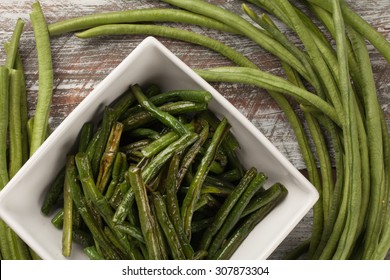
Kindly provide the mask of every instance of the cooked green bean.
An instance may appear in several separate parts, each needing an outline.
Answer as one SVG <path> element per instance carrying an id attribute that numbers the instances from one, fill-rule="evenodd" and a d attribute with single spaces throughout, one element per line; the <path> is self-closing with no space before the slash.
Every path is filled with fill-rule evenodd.
<path id="1" fill-rule="evenodd" d="M 212 96 L 208 91 L 202 90 L 173 90 L 154 95 L 149 97 L 149 101 L 153 103 L 156 106 L 160 106 L 164 104 L 169 102 L 182 101 L 189 101 L 199 103 L 207 103 L 211 100 Z M 127 117 L 133 114 L 138 113 L 142 110 L 142 106 L 138 104 L 138 105 L 134 106 L 127 110 L 122 116 Z M 145 91 L 145 95 L 147 95 L 146 93 Z"/>
<path id="2" fill-rule="evenodd" d="M 113 223 L 118 224 L 119 224 L 123 223 L 135 200 L 133 188 L 131 186 L 123 197 L 115 212 L 115 213 L 112 219 Z"/>
<path id="3" fill-rule="evenodd" d="M 207 109 L 207 103 L 197 103 L 186 101 L 179 101 L 171 103 L 165 104 L 158 108 L 172 115 L 175 115 L 202 111 Z M 124 125 L 124 132 L 142 126 L 155 120 L 152 115 L 148 112 L 142 111 L 122 121 Z"/>
<path id="4" fill-rule="evenodd" d="M 112 259 L 121 259 L 122 257 L 121 253 L 119 252 L 111 246 L 109 241 L 100 227 L 99 227 L 87 208 L 85 198 L 82 193 L 81 188 L 76 178 L 77 174 L 76 165 L 74 159 L 72 166 L 68 172 L 67 171 L 67 176 L 70 176 L 69 181 L 71 184 L 71 192 L 73 200 L 84 221 L 86 225 L 89 229 L 94 238 L 102 248 L 104 248 L 107 258 Z"/>
<path id="5" fill-rule="evenodd" d="M 220 249 L 223 242 L 229 235 L 234 226 L 236 225 L 239 220 L 242 213 L 256 192 L 261 188 L 262 188 L 267 178 L 265 174 L 259 172 L 252 180 L 236 202 L 225 219 L 221 227 L 212 240 L 211 244 L 208 251 L 211 257 Z"/>
<path id="6" fill-rule="evenodd" d="M 177 176 L 178 176 L 177 180 L 177 189 L 180 186 L 183 179 L 187 172 L 187 171 L 197 155 L 202 146 L 206 141 L 208 137 L 210 128 L 208 122 L 206 121 L 200 121 L 203 127 L 200 133 L 199 134 L 199 139 L 189 148 L 187 152 L 183 157 Z"/>
<path id="7" fill-rule="evenodd" d="M 176 132 L 172 131 L 169 131 L 157 139 L 153 141 L 141 149 L 142 156 L 149 158 L 152 157 L 161 151 L 179 138 L 179 136 Z M 191 123 L 189 124 L 185 124 L 189 131 L 193 131 L 194 127 Z"/>
<path id="8" fill-rule="evenodd" d="M 166 205 L 161 195 L 157 192 L 152 192 L 152 199 L 158 221 L 165 235 L 167 242 L 169 245 L 173 258 L 176 259 L 182 260 L 186 258 L 179 238 L 174 226 L 171 221 L 168 215 Z"/>
<path id="9" fill-rule="evenodd" d="M 184 226 L 184 230 L 186 235 L 189 240 L 191 239 L 191 223 L 196 203 L 199 198 L 200 194 L 201 187 L 208 173 L 211 164 L 214 159 L 216 152 L 228 130 L 229 125 L 225 117 L 218 126 L 212 138 L 212 140 L 202 160 L 197 169 L 196 173 L 188 191 L 183 201 L 181 212 L 183 220 Z"/>
<path id="10" fill-rule="evenodd" d="M 133 188 L 138 209 L 141 227 L 141 229 L 145 239 L 145 243 L 148 251 L 148 255 L 149 259 L 153 259 L 157 260 L 161 258 L 161 254 L 159 246 L 158 239 L 154 223 L 154 218 L 151 217 L 151 211 L 150 206 L 147 195 L 146 190 L 145 184 L 142 178 L 141 171 L 138 167 L 130 167 L 128 172 L 130 181 L 130 184 Z"/>
<path id="11" fill-rule="evenodd" d="M 166 201 L 168 214 L 172 222 L 179 239 L 185 255 L 187 259 L 191 259 L 193 257 L 194 251 L 191 245 L 184 232 L 183 226 L 183 222 L 182 218 L 180 214 L 180 208 L 177 196 L 177 190 L 179 186 L 178 169 L 179 169 L 180 159 L 179 155 L 176 153 L 172 158 L 169 167 L 167 177 L 165 181 Z"/>
<path id="12" fill-rule="evenodd" d="M 97 210 L 111 230 L 114 229 L 115 226 L 112 220 L 114 213 L 108 202 L 98 189 L 93 180 L 92 173 L 92 168 L 89 161 L 88 156 L 84 153 L 78 153 L 75 157 L 77 168 L 82 186 L 86 196 L 88 198 L 92 201 L 93 205 L 95 205 Z M 118 231 L 114 231 L 113 234 L 120 244 L 119 249 L 132 259 L 140 259 L 140 254 L 137 250 L 128 240 L 125 235 Z"/>
<path id="13" fill-rule="evenodd" d="M 83 125 L 80 132 L 79 139 L 78 151 L 81 152 L 86 152 L 89 144 L 92 139 L 93 135 L 94 126 L 92 122 L 87 122 L 83 124 Z"/>
<path id="14" fill-rule="evenodd" d="M 41 212 L 45 215 L 49 215 L 53 209 L 56 203 L 63 192 L 63 186 L 65 178 L 65 169 L 63 168 L 57 175 L 55 179 L 50 186 L 48 191 L 46 192 L 45 197 L 43 203 L 41 207 Z"/>
<path id="15" fill-rule="evenodd" d="M 189 132 L 191 133 L 186 134 L 181 137 L 176 141 L 171 144 L 152 159 L 148 165 L 144 169 L 142 172 L 142 176 L 145 183 L 149 183 L 151 179 L 153 179 L 157 174 L 166 161 L 173 156 L 173 154 L 181 151 L 185 149 L 192 144 L 198 139 L 198 135 L 195 133 Z"/>
<path id="16" fill-rule="evenodd" d="M 139 228 L 129 224 L 117 224 L 116 226 L 115 224 L 115 229 L 121 231 L 121 232 L 126 234 L 141 242 L 141 243 L 145 243 L 141 230 Z"/>
<path id="17" fill-rule="evenodd" d="M 115 110 L 112 108 L 107 106 L 104 111 L 100 134 L 97 133 L 98 138 L 94 144 L 93 145 L 93 151 L 91 151 L 92 159 L 91 157 L 91 162 L 93 173 L 96 176 L 99 172 L 101 159 L 105 151 L 106 146 L 108 138 L 109 138 L 112 125 L 115 119 Z M 87 152 L 88 154 L 88 149 Z"/>
<path id="18" fill-rule="evenodd" d="M 59 209 L 61 210 L 58 210 L 51 220 L 51 222 L 56 228 L 61 229 L 62 229 L 63 226 L 64 212 L 63 208 Z"/>
<path id="19" fill-rule="evenodd" d="M 76 228 L 73 228 L 72 233 L 72 239 L 74 242 L 79 244 L 85 248 L 86 247 L 92 246 L 94 243 L 94 241 L 92 235 L 88 232 L 87 231 Z"/>
<path id="20" fill-rule="evenodd" d="M 111 179 L 107 188 L 107 190 L 105 194 L 104 194 L 107 200 L 111 200 L 110 199 L 114 193 L 120 180 L 123 179 L 122 172 L 126 172 L 128 168 L 125 154 L 121 152 L 118 152 L 116 156 L 114 162 L 112 170 Z"/>
<path id="21" fill-rule="evenodd" d="M 132 91 L 138 102 L 144 109 L 151 113 L 152 116 L 168 127 L 172 128 L 174 130 L 181 136 L 189 132 L 189 131 L 185 125 L 183 124 L 177 119 L 168 113 L 161 110 L 152 103 L 149 100 L 144 94 L 141 89 L 139 85 L 136 84 L 131 86 Z"/>
<path id="22" fill-rule="evenodd" d="M 114 115 L 114 119 L 117 120 L 121 118 L 125 113 L 128 109 L 135 101 L 136 100 L 133 94 L 131 89 L 129 89 L 122 94 L 113 102 L 108 106 L 113 109 Z"/>
<path id="23" fill-rule="evenodd" d="M 240 245 L 241 245 L 244 240 L 250 233 L 257 224 L 280 202 L 285 196 L 287 192 L 282 192 L 279 196 L 272 200 L 268 203 L 255 212 L 249 215 L 242 223 L 228 238 L 224 244 L 224 246 L 220 249 L 213 255 L 209 257 L 212 259 L 229 259 Z"/>
<path id="24" fill-rule="evenodd" d="M 112 173 L 112 169 L 117 153 L 118 153 L 121 136 L 123 129 L 123 124 L 119 122 L 114 122 L 112 126 L 106 145 L 105 150 L 101 157 L 100 164 L 99 173 L 96 181 L 96 185 L 98 189 L 101 193 L 104 193 L 107 185 Z"/>
<path id="25" fill-rule="evenodd" d="M 98 251 L 95 246 L 91 246 L 83 249 L 83 250 L 87 256 L 88 256 L 90 260 L 103 260 L 105 259 Z"/>
<path id="26" fill-rule="evenodd" d="M 231 193 L 224 202 L 221 207 L 216 214 L 212 224 L 208 227 L 203 234 L 200 245 L 201 250 L 208 250 L 213 238 L 217 233 L 225 221 L 229 214 L 232 209 L 239 199 L 241 195 L 245 190 L 253 179 L 255 178 L 256 174 L 256 169 L 252 167 L 245 174 L 240 181 L 240 182 Z"/>
<path id="27" fill-rule="evenodd" d="M 285 186 L 279 183 L 275 183 L 270 187 L 263 192 L 262 192 L 254 197 L 253 198 L 245 208 L 243 212 L 242 213 L 240 218 L 242 218 L 256 211 L 267 204 L 274 199 L 280 195 L 284 197 L 286 196 L 288 191 L 287 190 Z M 281 194 L 284 193 L 286 194 Z"/>
<path id="28" fill-rule="evenodd" d="M 65 181 L 63 186 L 64 198 L 64 205 L 63 210 L 64 214 L 63 216 L 62 239 L 62 253 L 65 257 L 69 257 L 71 255 L 72 247 L 72 242 L 73 233 L 72 235 L 73 221 L 73 211 L 75 211 L 73 208 L 73 202 L 71 194 L 70 189 L 71 182 L 68 181 L 73 177 L 71 176 L 65 176 Z M 72 167 L 74 158 L 72 156 L 68 156 L 65 169 L 65 175 Z"/>
<path id="29" fill-rule="evenodd" d="M 146 128 L 138 128 L 129 132 L 128 135 L 132 137 L 138 137 L 142 138 L 146 137 L 151 139 L 152 140 L 156 140 L 160 138 L 162 136 L 158 132 L 152 129 Z"/>

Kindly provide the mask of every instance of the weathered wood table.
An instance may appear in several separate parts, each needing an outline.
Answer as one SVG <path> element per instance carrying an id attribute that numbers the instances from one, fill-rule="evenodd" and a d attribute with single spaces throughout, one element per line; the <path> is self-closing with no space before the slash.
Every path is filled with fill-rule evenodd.
<path id="1" fill-rule="evenodd" d="M 92 90 L 106 76 L 143 40 L 146 36 L 124 36 L 106 37 L 83 40 L 76 38 L 72 33 L 52 38 L 51 43 L 54 68 L 54 92 L 50 123 L 51 128 L 55 129 L 61 122 Z M 305 169 L 300 155 L 295 137 L 283 113 L 266 92 L 255 87 L 238 84 L 216 83 L 212 85 L 235 106 L 299 169 Z M 5 58 L 3 43 L 10 39 L 17 18 L 20 17 L 26 21 L 20 44 L 20 52 L 25 66 L 30 114 L 34 114 L 38 85 L 37 62 L 34 36 L 29 18 L 33 0 L 0 0 L 0 64 L 4 64 Z M 167 5 L 159 1 L 147 0 L 40 0 L 48 24 L 64 19 L 93 13 L 152 7 L 166 7 Z M 241 52 L 263 69 L 278 75 L 281 73 L 279 60 L 267 53 L 252 42 L 241 37 L 194 26 L 179 25 L 180 27 L 204 34 L 221 41 Z M 189 66 L 195 68 L 207 68 L 230 65 L 229 61 L 210 50 L 184 42 L 157 37 L 158 39 Z M 347 0 L 353 9 L 390 40 L 390 0 Z M 378 52 L 369 46 L 380 101 L 385 112 L 388 125 L 390 125 L 390 66 Z M 310 211 L 308 214 L 271 256 L 270 259 L 278 259 L 310 235 L 312 217 Z M 246 17 L 241 9 L 242 0 L 209 0 L 212 2 Z M 292 34 L 280 26 L 290 36 Z"/>

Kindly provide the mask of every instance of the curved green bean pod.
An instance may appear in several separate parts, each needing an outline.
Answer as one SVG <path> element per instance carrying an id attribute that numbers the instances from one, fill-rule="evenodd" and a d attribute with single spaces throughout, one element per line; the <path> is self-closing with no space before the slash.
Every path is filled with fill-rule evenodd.
<path id="1" fill-rule="evenodd" d="M 30 147 L 30 156 L 34 153 L 47 137 L 47 131 L 50 107 L 52 101 L 53 85 L 53 76 L 52 59 L 49 35 L 45 19 L 39 1 L 32 4 L 33 9 L 30 15 L 37 46 L 38 64 L 38 83 L 39 81 L 38 98 L 34 120 L 33 129 Z"/>
<path id="2" fill-rule="evenodd" d="M 202 35 L 193 32 L 166 26 L 148 25 L 126 24 L 113 25 L 102 25 L 76 34 L 77 37 L 82 38 L 88 38 L 107 35 L 134 35 L 138 34 L 160 36 L 179 40 L 204 46 L 224 55 L 233 61 L 251 68 L 257 68 L 256 65 L 244 56 L 232 48 L 218 41 Z"/>
<path id="3" fill-rule="evenodd" d="M 381 53 L 390 64 L 390 44 L 383 35 L 376 30 L 361 17 L 356 13 L 344 2 L 341 5 L 342 14 L 345 19 L 346 23 L 350 25 L 357 31 L 370 41 Z M 326 10 L 333 13 L 332 2 L 328 0 L 325 1 L 321 0 L 307 0 L 308 2 L 321 7 Z"/>
<path id="4" fill-rule="evenodd" d="M 68 19 L 50 24 L 48 27 L 50 35 L 53 36 L 60 35 L 67 32 L 72 32 L 87 29 L 101 25 L 125 23 L 146 22 L 158 22 L 156 21 L 165 22 L 175 22 L 192 24 L 228 32 L 233 33 L 237 33 L 236 30 L 217 21 L 200 15 L 181 10 L 164 8 L 162 9 L 154 8 L 156 9 L 143 9 L 102 13 L 98 14 L 87 15 L 75 18 Z"/>
<path id="5" fill-rule="evenodd" d="M 281 78 L 259 70 L 242 67 L 222 67 L 208 70 L 196 70 L 196 72 L 208 81 L 215 81 L 234 82 L 255 85 L 262 88 L 280 93 L 284 93 L 304 101 L 326 115 L 338 125 L 341 126 L 341 121 L 334 108 L 334 107 L 321 98 L 311 93 L 292 84 Z"/>

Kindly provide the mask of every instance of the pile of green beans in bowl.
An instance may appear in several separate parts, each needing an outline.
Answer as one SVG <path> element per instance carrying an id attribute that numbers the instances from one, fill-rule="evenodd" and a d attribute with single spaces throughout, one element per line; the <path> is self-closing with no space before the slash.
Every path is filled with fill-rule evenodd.
<path id="1" fill-rule="evenodd" d="M 64 256 L 70 256 L 74 242 L 82 245 L 87 256 L 91 259 L 150 259 L 154 260 L 173 259 L 229 259 L 255 226 L 286 197 L 288 191 L 282 184 L 276 183 L 265 189 L 267 175 L 253 167 L 247 169 L 242 166 L 236 154 L 239 144 L 231 132 L 227 118 L 220 119 L 207 108 L 212 97 L 209 92 L 202 90 L 176 90 L 163 92 L 154 84 L 144 87 L 134 84 L 116 100 L 105 108 L 102 120 L 97 124 L 90 122 L 84 124 L 79 134 L 77 150 L 67 156 L 66 162 L 47 192 L 41 210 L 46 215 L 54 215 L 51 222 L 62 232 L 62 252 Z"/>

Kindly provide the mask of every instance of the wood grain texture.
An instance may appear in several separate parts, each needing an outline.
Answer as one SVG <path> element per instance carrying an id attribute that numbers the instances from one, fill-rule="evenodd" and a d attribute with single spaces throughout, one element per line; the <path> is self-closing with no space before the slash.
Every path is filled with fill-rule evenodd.
<path id="1" fill-rule="evenodd" d="M 53 55 L 55 87 L 50 122 L 51 129 L 55 129 L 70 112 L 143 40 L 146 36 L 128 36 L 106 37 L 82 40 L 68 34 L 52 38 L 51 45 Z M 295 137 L 283 113 L 265 91 L 249 86 L 238 84 L 214 83 L 213 86 L 244 114 L 299 170 L 304 167 Z M 0 0 L 0 43 L 10 39 L 16 20 L 19 16 L 26 21 L 20 45 L 20 51 L 26 73 L 29 108 L 29 115 L 34 114 L 38 84 L 35 42 L 29 17 L 33 0 Z M 88 0 L 84 1 L 72 0 L 40 0 L 48 24 L 63 19 L 100 12 L 152 7 L 168 7 L 159 1 L 145 0 Z M 238 36 L 210 30 L 201 27 L 169 24 L 204 34 L 221 41 L 241 52 L 263 69 L 277 75 L 281 75 L 279 60 L 267 53 L 249 40 Z M 233 64 L 210 50 L 183 42 L 162 38 L 157 38 L 189 66 L 195 68 L 206 68 Z M 352 8 L 386 37 L 390 41 L 390 0 L 384 0 L 347 0 Z M 373 47 L 369 46 L 379 98 L 388 124 L 390 127 L 390 66 Z M 270 259 L 279 259 L 287 252 L 309 236 L 312 221 L 310 212 L 272 255 Z M 210 2 L 247 17 L 241 10 L 242 0 L 210 0 Z M 0 64 L 4 64 L 5 58 L 3 45 L 0 44 Z M 289 36 L 294 35 L 282 25 L 278 26 Z"/>

